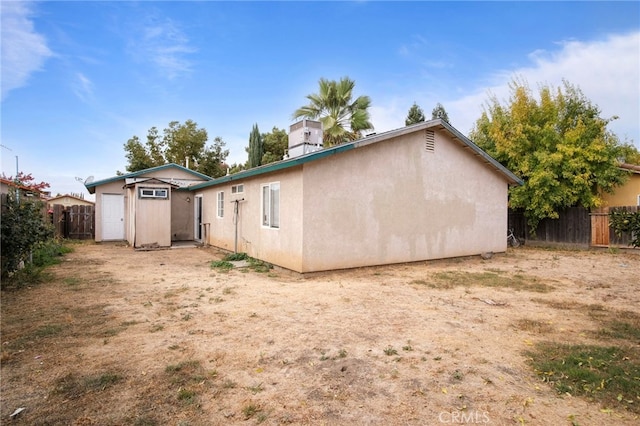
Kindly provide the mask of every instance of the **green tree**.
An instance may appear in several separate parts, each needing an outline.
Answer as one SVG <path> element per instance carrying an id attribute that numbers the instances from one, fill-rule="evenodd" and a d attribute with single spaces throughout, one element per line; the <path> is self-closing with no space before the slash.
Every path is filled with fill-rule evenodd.
<path id="1" fill-rule="evenodd" d="M 281 130 L 274 126 L 271 132 L 262 134 L 263 145 L 264 147 L 264 153 L 262 159 L 261 164 L 267 164 L 282 160 L 288 147 L 288 133 L 283 129 Z"/>
<path id="2" fill-rule="evenodd" d="M 11 188 L 2 202 L 2 219 L 0 225 L 1 278 L 4 280 L 11 273 L 17 270 L 20 262 L 26 261 L 29 254 L 37 245 L 52 238 L 54 233 L 52 225 L 46 221 L 44 213 L 44 203 L 36 197 L 17 197 L 15 188 Z"/>
<path id="3" fill-rule="evenodd" d="M 198 162 L 204 150 L 208 137 L 206 129 L 198 129 L 197 124 L 191 120 L 187 120 L 183 125 L 176 121 L 170 122 L 168 128 L 164 129 L 164 133 L 162 145 L 166 147 L 165 154 L 165 158 L 167 162 L 179 164 L 186 167 L 190 167 L 191 162 Z"/>
<path id="4" fill-rule="evenodd" d="M 407 126 L 421 122 L 425 122 L 425 118 L 423 110 L 418 106 L 415 101 L 408 111 L 407 119 L 406 117 L 405 121 L 405 125 Z"/>
<path id="5" fill-rule="evenodd" d="M 206 147 L 200 156 L 200 159 L 197 164 L 196 170 L 198 172 L 214 178 L 220 177 L 226 175 L 228 167 L 225 162 L 229 154 L 229 150 L 224 149 L 226 143 L 219 137 L 215 137 L 212 146 Z"/>
<path id="6" fill-rule="evenodd" d="M 145 145 L 135 135 L 124 144 L 125 153 L 128 163 L 126 169 L 129 173 L 170 163 L 176 163 L 212 177 L 219 177 L 226 173 L 224 163 L 230 151 L 223 149 L 226 143 L 219 137 L 215 138 L 212 146 L 207 146 L 208 135 L 206 130 L 198 127 L 197 123 L 189 119 L 183 124 L 174 120 L 164 129 L 162 137 L 155 126 L 149 129 Z"/>
<path id="7" fill-rule="evenodd" d="M 364 131 L 373 130 L 368 110 L 372 100 L 367 96 L 360 96 L 352 101 L 355 82 L 347 77 L 342 77 L 339 82 L 322 78 L 319 81 L 319 93 L 307 95 L 309 104 L 296 110 L 293 115 L 294 119 L 304 118 L 318 120 L 323 123 L 323 140 L 325 146 L 332 146 L 361 138 Z"/>
<path id="8" fill-rule="evenodd" d="M 263 163 L 261 163 L 264 151 L 262 138 L 258 128 L 258 124 L 254 124 L 250 133 L 249 139 L 248 158 L 248 168 L 258 167 Z"/>
<path id="9" fill-rule="evenodd" d="M 626 174 L 617 167 L 619 157 L 629 147 L 620 143 L 616 135 L 605 128 L 612 119 L 601 118 L 599 108 L 586 99 L 579 89 L 566 82 L 555 92 L 547 86 L 540 87 L 539 102 L 532 95 L 527 85 L 514 80 L 510 85 L 511 95 L 508 105 L 501 105 L 495 96 L 490 99 L 482 115 L 477 121 L 470 135 L 471 139 L 505 166 L 525 181 L 523 186 L 515 187 L 510 190 L 510 207 L 523 208 L 529 224 L 534 231 L 541 219 L 548 218 L 557 218 L 559 211 L 565 208 L 580 205 L 589 208 L 601 205 L 599 189 L 610 193 L 625 180 Z"/>
<path id="10" fill-rule="evenodd" d="M 447 113 L 444 107 L 441 103 L 438 102 L 432 111 L 432 119 L 441 119 L 449 123 L 449 118 Z"/>

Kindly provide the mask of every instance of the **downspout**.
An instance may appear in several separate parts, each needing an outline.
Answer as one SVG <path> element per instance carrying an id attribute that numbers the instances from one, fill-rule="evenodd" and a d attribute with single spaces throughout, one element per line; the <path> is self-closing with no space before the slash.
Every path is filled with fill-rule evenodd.
<path id="1" fill-rule="evenodd" d="M 239 203 L 240 201 L 244 201 L 244 198 L 240 199 L 237 199 L 233 201 L 234 205 L 234 218 L 235 232 L 234 249 L 234 253 L 238 253 L 237 247 L 238 243 L 238 225 L 239 207 Z"/>

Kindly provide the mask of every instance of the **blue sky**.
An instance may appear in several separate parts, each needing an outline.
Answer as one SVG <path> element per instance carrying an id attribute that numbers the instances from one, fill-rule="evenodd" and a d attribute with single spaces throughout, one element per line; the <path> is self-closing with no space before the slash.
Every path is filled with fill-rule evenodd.
<path id="1" fill-rule="evenodd" d="M 559 87 L 564 79 L 579 87 L 587 97 L 601 108 L 603 117 L 620 116 L 609 127 L 623 140 L 633 141 L 640 148 L 640 2 L 217 2 L 211 1 L 189 2 L 77 2 L 73 1 L 17 2 L 2 0 L 2 67 L 1 141 L 2 173 L 15 175 L 17 155 L 20 170 L 50 183 L 52 193 L 86 192 L 76 177 L 108 178 L 127 167 L 123 144 L 135 134 L 143 140 L 152 125 L 162 130 L 172 121 L 193 120 L 208 132 L 209 141 L 220 135 L 230 152 L 228 164 L 245 162 L 250 129 L 255 122 L 264 133 L 276 126 L 288 130 L 293 111 L 306 103 L 306 95 L 317 92 L 319 78 L 338 79 L 347 75 L 356 82 L 355 93 L 372 97 L 371 118 L 377 132 L 403 127 L 408 110 L 415 100 L 429 118 L 436 103 L 443 104 L 454 127 L 467 135 L 492 93 L 505 102 L 509 97 L 508 83 L 515 77 L 526 80 L 536 94 L 539 83 Z"/>

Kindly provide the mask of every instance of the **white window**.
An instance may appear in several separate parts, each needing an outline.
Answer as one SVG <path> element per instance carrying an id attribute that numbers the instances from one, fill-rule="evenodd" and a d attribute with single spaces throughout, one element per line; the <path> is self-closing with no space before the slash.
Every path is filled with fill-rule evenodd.
<path id="1" fill-rule="evenodd" d="M 224 216 L 224 193 L 225 192 L 221 191 L 217 193 L 217 217 L 219 218 L 223 218 Z"/>
<path id="2" fill-rule="evenodd" d="M 168 189 L 164 188 L 145 188 L 141 187 L 139 190 L 139 198 L 145 198 L 164 199 L 168 199 Z"/>
<path id="3" fill-rule="evenodd" d="M 239 194 L 244 192 L 244 186 L 243 184 L 239 184 L 237 185 L 233 185 L 231 188 L 231 193 L 234 194 Z"/>
<path id="4" fill-rule="evenodd" d="M 278 181 L 274 183 L 266 184 L 262 185 L 262 225 L 266 227 L 275 228 L 279 228 L 279 199 L 280 185 Z"/>

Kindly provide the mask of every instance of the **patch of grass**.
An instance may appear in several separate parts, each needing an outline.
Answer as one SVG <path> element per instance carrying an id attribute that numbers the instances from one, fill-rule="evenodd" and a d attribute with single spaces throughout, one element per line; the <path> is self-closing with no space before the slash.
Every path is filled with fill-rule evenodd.
<path id="1" fill-rule="evenodd" d="M 510 275 L 499 272 L 488 271 L 482 272 L 442 271 L 435 273 L 426 279 L 412 280 L 412 284 L 424 285 L 431 288 L 438 289 L 451 289 L 460 286 L 468 287 L 475 286 L 498 288 L 508 288 L 520 291 L 527 291 L 545 293 L 551 291 L 554 287 L 544 282 L 539 278 L 520 274 Z"/>
<path id="2" fill-rule="evenodd" d="M 554 329 L 547 323 L 540 321 L 523 318 L 515 321 L 513 326 L 518 329 L 518 330 L 541 334 L 550 332 Z"/>
<path id="3" fill-rule="evenodd" d="M 244 420 L 248 420 L 251 418 L 255 415 L 262 411 L 261 407 L 259 405 L 251 403 L 242 408 L 242 413 L 244 417 Z"/>
<path id="4" fill-rule="evenodd" d="M 231 389 L 236 388 L 237 385 L 238 384 L 233 381 L 229 379 L 227 379 L 222 383 L 222 387 L 226 389 Z"/>
<path id="5" fill-rule="evenodd" d="M 208 377 L 200 362 L 195 360 L 190 360 L 170 365 L 165 367 L 165 372 L 169 377 L 171 383 L 185 389 L 188 385 L 196 383 L 202 383 L 206 382 Z"/>
<path id="6" fill-rule="evenodd" d="M 338 353 L 338 358 L 345 358 L 347 355 L 347 351 L 344 349 L 340 349 Z"/>
<path id="7" fill-rule="evenodd" d="M 558 343 L 543 343 L 538 345 L 534 351 L 526 352 L 530 363 L 542 380 L 553 385 L 558 392 L 562 394 L 578 395 L 599 403 L 606 408 L 622 408 L 640 414 L 640 352 L 637 348 L 616 346 L 578 345 L 569 345 Z"/>
<path id="8" fill-rule="evenodd" d="M 54 381 L 54 386 L 53 393 L 63 396 L 66 399 L 75 399 L 89 392 L 98 392 L 103 391 L 112 386 L 124 380 L 119 374 L 111 372 L 102 373 L 104 374 L 83 377 L 70 372 Z"/>
<path id="9" fill-rule="evenodd" d="M 210 265 L 212 269 L 216 269 L 220 272 L 227 272 L 234 268 L 233 264 L 231 262 L 224 260 L 219 260 L 217 261 L 212 261 Z"/>
<path id="10" fill-rule="evenodd" d="M 247 387 L 247 391 L 248 390 L 254 394 L 256 394 L 263 391 L 264 390 L 263 385 L 264 384 L 260 383 L 259 384 L 252 386 Z"/>
<path id="11" fill-rule="evenodd" d="M 62 332 L 63 328 L 60 324 L 48 324 L 43 326 L 42 326 L 35 330 L 33 334 L 35 337 L 42 338 L 55 336 Z"/>
<path id="12" fill-rule="evenodd" d="M 181 401 L 188 404 L 192 404 L 192 403 L 196 402 L 196 396 L 197 398 L 196 392 L 188 389 L 182 388 L 178 390 L 178 394 L 177 398 Z"/>
<path id="13" fill-rule="evenodd" d="M 257 259 L 251 258 L 248 259 L 249 265 L 249 269 L 259 273 L 266 273 L 273 269 L 273 265 L 269 263 Z"/>
<path id="14" fill-rule="evenodd" d="M 165 327 L 161 324 L 156 324 L 151 327 L 150 332 L 153 333 L 160 331 L 162 331 L 164 328 Z"/>
<path id="15" fill-rule="evenodd" d="M 249 259 L 249 257 L 246 253 L 242 252 L 238 253 L 232 253 L 225 256 L 222 260 L 225 261 L 229 262 L 236 261 L 240 261 Z"/>
<path id="16" fill-rule="evenodd" d="M 392 347 L 393 346 L 389 346 L 383 350 L 385 354 L 385 355 L 389 356 L 396 355 L 398 354 L 397 350 Z"/>
<path id="17" fill-rule="evenodd" d="M 623 321 L 616 320 L 605 323 L 606 327 L 604 327 L 597 332 L 600 337 L 604 337 L 636 341 L 640 341 L 640 328 L 637 323 L 633 323 L 628 321 Z"/>
<path id="18" fill-rule="evenodd" d="M 68 277 L 63 280 L 64 284 L 71 287 L 76 286 L 80 284 L 80 280 L 78 278 L 74 277 Z"/>

